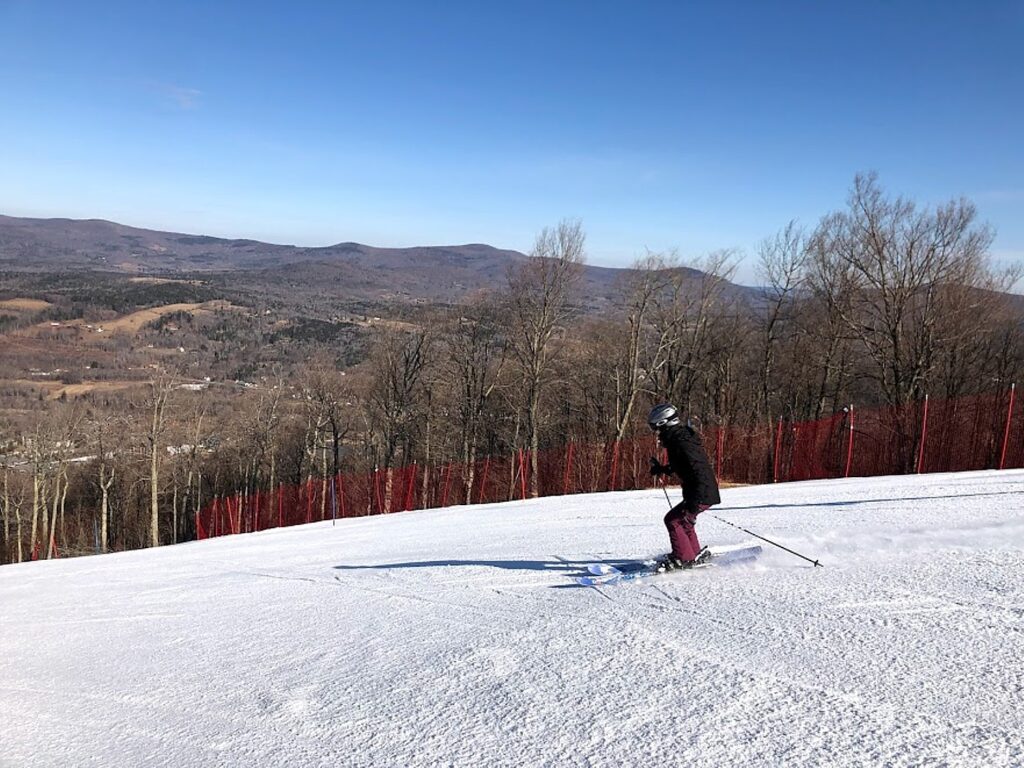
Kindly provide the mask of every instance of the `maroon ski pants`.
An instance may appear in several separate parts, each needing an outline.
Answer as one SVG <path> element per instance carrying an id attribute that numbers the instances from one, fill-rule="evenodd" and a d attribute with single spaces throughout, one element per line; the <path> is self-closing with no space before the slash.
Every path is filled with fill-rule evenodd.
<path id="1" fill-rule="evenodd" d="M 700 545 L 695 530 L 696 519 L 699 514 L 709 508 L 710 505 L 692 503 L 684 500 L 669 511 L 664 520 L 670 539 L 672 554 L 676 557 L 686 562 L 694 560 L 700 549 Z"/>

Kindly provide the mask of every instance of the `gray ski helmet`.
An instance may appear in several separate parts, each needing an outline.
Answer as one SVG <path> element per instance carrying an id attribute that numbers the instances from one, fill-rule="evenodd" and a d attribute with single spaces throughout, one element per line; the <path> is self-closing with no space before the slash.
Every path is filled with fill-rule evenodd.
<path id="1" fill-rule="evenodd" d="M 665 427 L 679 425 L 680 419 L 677 410 L 673 405 L 667 403 L 654 406 L 650 412 L 648 418 L 648 422 L 652 430 L 658 430 Z"/>

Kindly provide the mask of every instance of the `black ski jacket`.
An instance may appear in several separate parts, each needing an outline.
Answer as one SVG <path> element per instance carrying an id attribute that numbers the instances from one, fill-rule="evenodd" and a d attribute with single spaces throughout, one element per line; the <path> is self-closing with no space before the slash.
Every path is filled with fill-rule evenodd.
<path id="1" fill-rule="evenodd" d="M 684 501 L 694 504 L 714 505 L 720 503 L 719 489 L 714 471 L 697 432 L 688 425 L 682 424 L 664 428 L 659 431 L 659 440 L 667 451 L 670 469 L 681 479 Z"/>

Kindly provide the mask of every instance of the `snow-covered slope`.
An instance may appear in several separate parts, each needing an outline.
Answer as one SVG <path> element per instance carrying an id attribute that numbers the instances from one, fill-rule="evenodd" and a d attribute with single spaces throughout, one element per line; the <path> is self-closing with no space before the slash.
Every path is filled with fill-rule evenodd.
<path id="1" fill-rule="evenodd" d="M 1024 764 L 1024 471 L 819 482 L 729 489 L 713 513 L 823 561 L 821 569 L 767 546 L 757 564 L 698 571 L 601 589 L 577 587 L 572 579 L 586 562 L 647 556 L 666 550 L 661 491 L 603 494 L 399 514 L 286 529 L 146 551 L 0 568 L 0 766 L 302 766 L 941 765 L 1004 766 Z M 698 528 L 704 543 L 722 547 L 753 540 L 705 515 Z"/>

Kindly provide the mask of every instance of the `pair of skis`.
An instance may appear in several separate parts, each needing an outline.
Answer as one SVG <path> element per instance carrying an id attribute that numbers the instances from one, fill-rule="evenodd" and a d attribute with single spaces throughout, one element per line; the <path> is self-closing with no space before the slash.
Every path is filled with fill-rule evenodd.
<path id="1" fill-rule="evenodd" d="M 576 579 L 578 583 L 584 586 L 607 586 L 667 574 L 674 574 L 692 570 L 753 562 L 763 550 L 758 544 L 726 550 L 712 551 L 710 558 L 706 561 L 689 569 L 680 569 L 662 572 L 658 572 L 656 561 L 639 561 L 618 567 L 603 562 L 589 564 L 587 568 L 589 574 Z"/>

